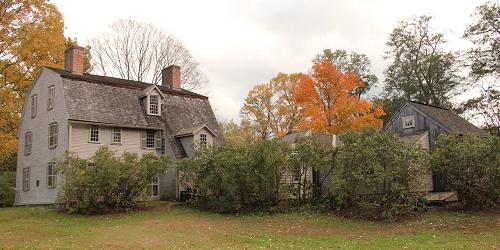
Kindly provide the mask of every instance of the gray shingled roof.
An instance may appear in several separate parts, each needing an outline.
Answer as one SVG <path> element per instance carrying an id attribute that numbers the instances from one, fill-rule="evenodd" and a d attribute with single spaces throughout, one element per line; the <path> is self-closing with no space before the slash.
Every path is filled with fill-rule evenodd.
<path id="1" fill-rule="evenodd" d="M 186 128 L 191 128 L 203 125 L 210 129 L 216 136 L 214 140 L 219 143 L 223 143 L 223 136 L 207 97 L 193 92 L 181 89 L 173 89 L 163 86 L 157 86 L 165 96 L 161 116 L 147 116 L 139 96 L 143 95 L 145 89 L 152 85 L 147 83 L 88 74 L 76 75 L 62 69 L 47 68 L 59 74 L 62 78 L 65 100 L 70 120 L 109 124 L 114 126 L 148 128 L 155 129 L 164 129 L 166 139 L 173 153 L 177 159 L 185 157 L 185 153 L 180 143 L 174 136 Z"/>
<path id="2" fill-rule="evenodd" d="M 450 132 L 461 134 L 473 133 L 478 134 L 482 136 L 489 136 L 486 132 L 480 129 L 469 122 L 465 119 L 448 109 L 443 108 L 424 104 L 411 101 L 407 101 L 414 106 L 419 110 L 424 113 L 436 120 L 452 131 Z"/>

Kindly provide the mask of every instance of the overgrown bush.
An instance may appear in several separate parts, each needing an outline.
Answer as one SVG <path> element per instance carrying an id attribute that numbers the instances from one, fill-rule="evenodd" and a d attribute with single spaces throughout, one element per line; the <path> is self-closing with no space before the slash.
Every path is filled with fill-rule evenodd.
<path id="1" fill-rule="evenodd" d="M 7 171 L 5 172 L 0 172 L 0 207 L 5 207 L 12 206 L 14 202 L 15 198 L 15 172 L 13 171 Z"/>
<path id="2" fill-rule="evenodd" d="M 436 142 L 433 151 L 433 167 L 444 174 L 450 189 L 457 191 L 461 202 L 468 208 L 481 208 L 498 206 L 498 202 L 500 198 L 500 138 L 492 136 L 485 138 L 470 134 L 465 136 L 447 135 L 441 135 Z"/>
<path id="3" fill-rule="evenodd" d="M 230 212 L 267 207 L 276 204 L 280 199 L 281 191 L 281 178 L 288 165 L 289 147 L 286 143 L 276 140 L 270 140 L 256 143 L 242 144 L 227 144 L 198 150 L 193 157 L 180 161 L 179 168 L 182 174 L 181 180 L 184 185 L 189 187 L 193 193 L 192 201 L 199 206 L 220 212 Z"/>
<path id="4" fill-rule="evenodd" d="M 89 160 L 84 159 L 71 155 L 69 155 L 55 162 L 57 171 L 62 174 L 64 180 L 61 192 L 58 199 L 65 209 L 71 212 L 87 214 L 92 214 L 101 213 L 112 210 L 126 210 L 132 208 L 145 199 L 147 186 L 151 183 L 152 178 L 156 177 L 161 174 L 165 174 L 170 162 L 167 158 L 158 156 L 151 153 L 140 157 L 136 154 L 130 153 L 125 153 L 121 156 L 117 157 L 114 152 L 105 147 L 101 147 Z"/>
<path id="5" fill-rule="evenodd" d="M 366 217 L 373 219 L 393 219 L 412 210 L 416 200 L 423 195 L 423 178 L 429 174 L 429 160 L 428 153 L 415 145 L 406 143 L 399 138 L 392 134 L 374 131 L 366 131 L 362 133 L 348 133 L 341 138 L 343 145 L 339 148 L 335 158 L 335 170 L 333 176 L 332 193 L 333 197 L 331 206 L 355 216 Z"/>

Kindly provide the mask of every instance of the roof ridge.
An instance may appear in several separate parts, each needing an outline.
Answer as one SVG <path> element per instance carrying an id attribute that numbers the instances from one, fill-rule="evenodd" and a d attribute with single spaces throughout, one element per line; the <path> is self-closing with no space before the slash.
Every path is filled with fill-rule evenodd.
<path id="1" fill-rule="evenodd" d="M 452 111 L 451 109 L 438 106 L 427 104 L 421 102 L 410 100 L 408 100 L 406 101 L 414 103 L 427 106 L 437 108 L 446 110 L 451 111 Z"/>

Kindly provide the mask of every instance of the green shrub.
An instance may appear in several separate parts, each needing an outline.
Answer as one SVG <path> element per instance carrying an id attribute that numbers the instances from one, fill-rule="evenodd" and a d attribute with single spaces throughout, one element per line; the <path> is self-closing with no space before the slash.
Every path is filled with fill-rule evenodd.
<path id="1" fill-rule="evenodd" d="M 64 179 L 62 189 L 59 195 L 59 201 L 67 211 L 79 213 L 90 214 L 102 213 L 111 210 L 126 210 L 135 206 L 146 198 L 147 185 L 151 183 L 152 178 L 156 177 L 161 174 L 165 174 L 170 163 L 167 158 L 157 156 L 151 153 L 140 157 L 136 154 L 129 153 L 125 153 L 120 157 L 115 156 L 114 152 L 105 147 L 101 147 L 90 160 L 86 160 L 70 155 L 56 161 L 56 170 L 62 174 Z"/>
<path id="2" fill-rule="evenodd" d="M 366 131 L 362 133 L 349 133 L 340 138 L 344 145 L 339 147 L 335 157 L 335 165 L 332 183 L 332 193 L 331 206 L 355 216 L 374 219 L 393 219 L 412 210 L 416 200 L 423 195 L 423 183 L 422 178 L 429 173 L 429 158 L 427 152 L 411 144 L 405 143 L 393 134 L 373 131 Z"/>
<path id="3" fill-rule="evenodd" d="M 500 197 L 500 138 L 492 136 L 485 138 L 470 134 L 465 136 L 447 135 L 441 135 L 435 143 L 433 153 L 433 165 L 434 169 L 443 173 L 447 181 L 448 186 L 453 190 L 457 191 L 460 201 L 468 208 L 481 208 L 498 206 L 498 201 Z"/>
<path id="4" fill-rule="evenodd" d="M 17 174 L 13 171 L 8 171 L 6 172 L 0 173 L 0 207 L 5 207 L 12 206 L 14 202 L 15 198 L 15 174 Z"/>
<path id="5" fill-rule="evenodd" d="M 182 173 L 181 180 L 184 185 L 190 187 L 195 195 L 192 200 L 195 205 L 221 212 L 231 212 L 266 207 L 274 205 L 280 200 L 281 191 L 281 178 L 288 165 L 289 147 L 286 143 L 276 140 L 245 144 L 226 144 L 197 151 L 193 157 L 184 160 L 179 163 L 179 169 Z"/>

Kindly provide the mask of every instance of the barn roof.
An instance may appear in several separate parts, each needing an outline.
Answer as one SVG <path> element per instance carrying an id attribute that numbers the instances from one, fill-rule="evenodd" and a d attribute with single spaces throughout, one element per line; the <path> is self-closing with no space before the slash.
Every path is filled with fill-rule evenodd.
<path id="1" fill-rule="evenodd" d="M 425 104 L 413 101 L 408 101 L 406 102 L 418 109 L 420 111 L 429 116 L 448 128 L 451 132 L 455 133 L 460 134 L 474 133 L 483 136 L 488 136 L 488 134 L 484 131 L 475 126 L 462 117 L 458 115 L 449 109 L 444 108 Z"/>

